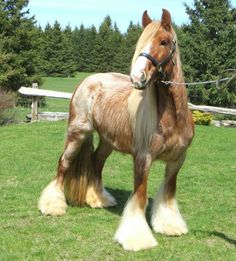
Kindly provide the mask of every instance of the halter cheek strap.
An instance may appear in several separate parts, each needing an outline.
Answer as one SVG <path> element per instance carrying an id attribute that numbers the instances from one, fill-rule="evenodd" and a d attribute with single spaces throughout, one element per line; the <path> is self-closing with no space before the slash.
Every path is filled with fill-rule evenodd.
<path id="1" fill-rule="evenodd" d="M 162 70 L 162 66 L 168 63 L 173 57 L 173 55 L 176 49 L 176 42 L 174 38 L 173 40 L 173 47 L 165 59 L 161 62 L 157 61 L 158 60 L 154 58 L 154 57 L 147 53 L 143 52 L 138 55 L 141 56 L 145 57 L 152 62 L 153 66 L 155 66 L 159 72 L 160 72 L 164 71 Z"/>

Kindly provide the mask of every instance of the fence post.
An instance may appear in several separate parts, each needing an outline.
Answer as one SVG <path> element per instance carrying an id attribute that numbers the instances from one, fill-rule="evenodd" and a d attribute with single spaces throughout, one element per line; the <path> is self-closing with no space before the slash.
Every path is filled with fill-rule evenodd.
<path id="1" fill-rule="evenodd" d="M 31 117 L 31 122 L 34 121 L 38 120 L 38 98 L 35 96 L 33 96 L 32 99 L 32 104 L 31 108 L 32 106 Z M 37 83 L 33 83 L 32 86 L 32 88 L 38 88 L 38 84 Z"/>

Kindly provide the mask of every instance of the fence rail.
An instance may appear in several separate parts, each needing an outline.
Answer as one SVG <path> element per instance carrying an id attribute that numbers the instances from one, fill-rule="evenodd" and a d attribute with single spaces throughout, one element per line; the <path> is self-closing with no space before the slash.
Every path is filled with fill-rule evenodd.
<path id="1" fill-rule="evenodd" d="M 56 98 L 70 99 L 72 97 L 72 93 L 64 92 L 60 92 L 56 91 L 46 90 L 35 88 L 25 87 L 21 87 L 18 91 L 19 93 L 23 95 L 30 96 L 43 97 L 41 96 Z"/>
<path id="2" fill-rule="evenodd" d="M 68 113 L 54 113 L 48 112 L 40 113 L 38 112 L 37 103 L 37 97 L 49 97 L 56 98 L 69 99 L 72 97 L 72 93 L 65 92 L 61 92 L 48 90 L 38 89 L 36 85 L 33 85 L 33 88 L 27 87 L 21 87 L 18 91 L 19 93 L 23 95 L 32 97 L 33 102 L 32 103 L 32 111 L 31 115 L 32 115 L 31 121 L 37 120 L 44 117 L 47 118 L 53 119 L 54 117 L 54 120 L 68 117 Z M 190 109 L 193 110 L 197 110 L 207 112 L 208 112 L 231 115 L 236 115 L 236 109 L 217 107 L 201 105 L 195 105 L 191 103 L 188 103 Z"/>

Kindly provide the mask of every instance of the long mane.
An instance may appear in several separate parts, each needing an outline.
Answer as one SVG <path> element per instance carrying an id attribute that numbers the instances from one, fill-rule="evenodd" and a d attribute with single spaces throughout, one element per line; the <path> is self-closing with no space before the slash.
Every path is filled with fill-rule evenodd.
<path id="1" fill-rule="evenodd" d="M 153 86 L 149 86 L 143 91 L 133 89 L 131 94 L 128 99 L 128 108 L 130 116 L 131 123 L 133 130 L 134 147 L 135 151 L 145 151 L 149 146 L 153 134 L 156 130 L 157 126 L 157 107 L 156 90 Z M 152 21 L 144 30 L 138 41 L 132 62 L 132 67 L 136 60 L 142 50 L 153 38 L 156 34 L 160 28 L 161 24 L 159 21 Z M 182 71 L 178 45 L 176 46 L 175 59 L 176 63 L 174 76 L 173 80 L 180 82 L 184 82 L 184 79 Z M 172 26 L 171 31 L 177 41 L 176 34 Z M 185 88 L 179 88 L 181 92 L 185 92 Z"/>

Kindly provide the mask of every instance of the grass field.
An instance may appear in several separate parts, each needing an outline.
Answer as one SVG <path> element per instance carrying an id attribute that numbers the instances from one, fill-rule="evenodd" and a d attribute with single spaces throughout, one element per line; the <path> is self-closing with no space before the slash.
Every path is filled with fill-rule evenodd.
<path id="1" fill-rule="evenodd" d="M 236 180 L 236 129 L 196 126 L 196 136 L 190 149 L 184 166 L 179 174 L 177 196 L 181 210 L 189 228 L 189 233 L 181 237 L 168 237 L 157 234 L 155 236 L 159 244 L 156 248 L 138 252 L 126 252 L 112 240 L 115 231 L 118 226 L 124 205 L 133 188 L 132 173 L 132 161 L 130 156 L 114 153 L 109 157 L 104 170 L 104 183 L 108 190 L 116 197 L 118 204 L 115 208 L 105 209 L 97 209 L 69 207 L 66 215 L 59 217 L 45 217 L 40 214 L 37 208 L 37 201 L 42 190 L 54 177 L 58 159 L 63 148 L 66 126 L 66 121 L 12 125 L 0 128 L 0 187 L 1 191 L 0 208 L 0 260 L 91 260 L 95 261 L 114 260 L 179 260 L 183 261 L 200 260 L 228 260 L 236 260 L 236 192 L 235 188 Z M 162 180 L 164 167 L 162 163 L 156 162 L 153 166 L 150 174 L 148 191 L 150 204 L 155 193 Z M 70 79 L 56 83 L 56 79 L 48 78 L 45 82 L 45 88 L 54 84 L 56 90 L 64 82 L 65 92 Z M 150 221 L 150 205 L 147 212 L 148 221 Z M 47 106 L 51 109 L 53 104 L 49 101 Z M 73 88 L 77 85 L 76 78 L 74 83 Z"/>
<path id="2" fill-rule="evenodd" d="M 92 74 L 90 73 L 79 73 L 75 76 L 77 77 L 69 78 L 64 78 L 48 77 L 44 77 L 42 86 L 39 87 L 42 89 L 51 90 L 55 91 L 70 92 L 72 93 L 83 79 Z M 38 108 L 40 112 L 46 111 L 55 112 L 68 112 L 69 106 L 69 100 L 67 99 L 60 99 L 48 98 L 47 96 L 46 101 L 46 106 L 42 108 Z M 26 119 L 26 115 L 29 113 L 31 109 L 29 108 L 18 107 L 15 111 L 15 117 L 17 121 L 25 121 Z"/>
<path id="3" fill-rule="evenodd" d="M 1 171 L 0 179 L 1 197 L 0 216 L 1 228 L 0 237 L 1 241 L 0 260 L 160 260 L 236 260 L 235 242 L 236 236 L 235 197 L 236 149 L 234 129 L 218 129 L 214 127 L 196 127 L 196 137 L 191 147 L 185 164 L 179 176 L 178 185 L 178 197 L 180 206 L 189 226 L 189 234 L 178 238 L 155 235 L 160 245 L 153 249 L 135 253 L 124 252 L 112 239 L 119 222 L 123 207 L 132 189 L 132 165 L 131 158 L 117 153 L 112 154 L 105 166 L 104 175 L 104 182 L 107 188 L 118 199 L 118 206 L 110 209 L 69 208 L 66 215 L 58 218 L 41 216 L 37 208 L 37 201 L 41 191 L 55 175 L 56 164 L 62 150 L 66 123 L 62 122 L 25 124 L 0 128 L 1 141 L 0 145 Z M 161 181 L 163 170 L 163 164 L 157 163 L 152 168 L 149 181 L 149 196 L 152 197 Z"/>

